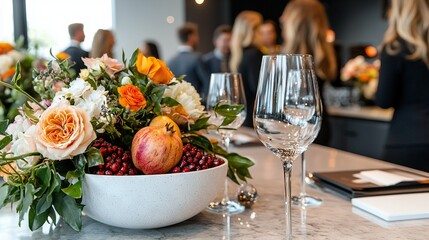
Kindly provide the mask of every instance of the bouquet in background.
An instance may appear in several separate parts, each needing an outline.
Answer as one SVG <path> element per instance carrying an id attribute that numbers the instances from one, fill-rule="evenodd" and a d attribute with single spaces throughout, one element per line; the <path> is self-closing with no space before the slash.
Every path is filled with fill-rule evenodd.
<path id="1" fill-rule="evenodd" d="M 0 82 L 0 86 L 16 90 L 28 99 L 19 109 L 19 113 L 10 125 L 7 120 L 0 122 L 0 173 L 6 182 L 0 188 L 0 207 L 15 203 L 20 223 L 28 211 L 29 228 L 33 230 L 40 228 L 45 222 L 55 223 L 57 214 L 62 217 L 67 224 L 77 231 L 81 230 L 82 203 L 82 183 L 87 172 L 108 175 L 134 175 L 142 172 L 146 174 L 162 172 L 150 172 L 130 162 L 134 136 L 142 129 L 146 129 L 145 133 L 163 133 L 169 140 L 177 142 L 173 149 L 167 150 L 171 152 L 180 149 L 179 159 L 162 171 L 171 173 L 193 171 L 207 168 L 209 160 L 202 166 L 181 166 L 187 162 L 180 156 L 185 148 L 199 149 L 197 154 L 204 152 L 212 157 L 218 155 L 228 159 L 228 177 L 238 183 L 238 178 L 244 181 L 251 177 L 248 168 L 254 164 L 251 160 L 237 154 L 226 152 L 216 144 L 207 139 L 202 133 L 209 129 L 222 129 L 242 111 L 243 106 L 231 106 L 223 105 L 214 111 L 225 117 L 225 122 L 218 127 L 209 123 L 209 116 L 201 104 L 201 98 L 193 86 L 180 77 L 176 78 L 163 61 L 152 57 L 146 57 L 137 49 L 128 61 L 123 55 L 122 63 L 105 55 L 100 58 L 85 58 L 84 62 L 87 68 L 82 70 L 77 78 L 72 77 L 68 61 L 55 58 L 45 70 L 35 71 L 33 80 L 34 90 L 39 94 L 36 99 L 21 87 L 20 63 L 10 82 Z"/>
<path id="2" fill-rule="evenodd" d="M 367 62 L 363 56 L 358 56 L 350 60 L 349 60 L 341 70 L 341 80 L 345 82 L 351 83 L 353 86 L 361 89 L 364 97 L 367 99 L 372 99 L 374 96 L 377 89 L 380 64 L 380 60 L 376 60 L 371 63 Z"/>
<path id="3" fill-rule="evenodd" d="M 10 82 L 16 71 L 16 65 L 19 60 L 21 67 L 20 75 L 21 75 L 20 87 L 32 95 L 34 95 L 32 84 L 31 73 L 32 65 L 35 58 L 24 49 L 19 44 L 13 45 L 7 42 L 0 42 L 0 81 Z M 0 87 L 0 119 L 7 119 L 12 120 L 18 113 L 17 108 L 25 102 L 25 97 L 17 92 L 17 90 Z"/>

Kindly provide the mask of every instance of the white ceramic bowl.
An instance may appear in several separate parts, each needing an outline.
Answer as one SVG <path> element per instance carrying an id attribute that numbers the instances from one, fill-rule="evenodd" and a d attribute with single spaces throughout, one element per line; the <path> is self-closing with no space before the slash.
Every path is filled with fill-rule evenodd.
<path id="1" fill-rule="evenodd" d="M 225 163 L 220 166 L 204 170 L 185 173 L 150 175 L 128 176 L 106 176 L 102 175 L 86 174 L 82 188 L 83 194 L 84 213 L 95 220 L 113 226 L 134 229 L 144 229 L 157 228 L 172 225 L 188 219 L 194 216 L 206 208 L 211 201 L 212 202 L 224 185 L 228 164 L 225 159 Z"/>

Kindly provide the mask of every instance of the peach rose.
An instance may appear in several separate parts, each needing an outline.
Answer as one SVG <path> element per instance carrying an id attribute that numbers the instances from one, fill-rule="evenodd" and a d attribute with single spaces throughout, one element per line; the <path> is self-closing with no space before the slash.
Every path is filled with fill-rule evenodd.
<path id="1" fill-rule="evenodd" d="M 128 84 L 118 88 L 118 91 L 120 95 L 119 101 L 120 105 L 126 108 L 130 109 L 130 111 L 135 112 L 142 108 L 146 108 L 146 100 L 138 87 L 135 86 L 130 84 Z"/>
<path id="2" fill-rule="evenodd" d="M 57 160 L 70 159 L 77 155 L 84 153 L 91 142 L 97 138 L 90 121 L 89 115 L 85 111 L 78 107 L 72 106 L 65 102 L 60 102 L 57 104 L 52 106 L 45 110 L 41 116 L 39 121 L 36 126 L 36 132 L 35 136 L 37 149 L 43 156 L 52 160 Z"/>
<path id="3" fill-rule="evenodd" d="M 146 75 L 154 82 L 158 84 L 167 84 L 173 79 L 174 75 L 162 60 L 160 60 L 154 57 L 150 57 L 146 58 L 141 52 L 139 52 L 136 63 L 137 70 L 141 73 Z"/>

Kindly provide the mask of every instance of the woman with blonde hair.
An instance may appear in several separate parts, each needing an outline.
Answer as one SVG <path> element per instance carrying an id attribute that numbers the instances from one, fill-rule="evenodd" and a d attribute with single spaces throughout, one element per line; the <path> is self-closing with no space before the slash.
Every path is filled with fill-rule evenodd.
<path id="1" fill-rule="evenodd" d="M 233 26 L 230 47 L 231 51 L 230 66 L 231 71 L 241 73 L 243 80 L 246 97 L 247 107 L 247 116 L 243 126 L 253 127 L 253 107 L 256 95 L 257 86 L 258 84 L 259 72 L 263 54 L 259 48 L 258 31 L 258 27 L 262 24 L 263 20 L 262 15 L 258 12 L 246 10 L 240 13 L 236 18 Z"/>
<path id="2" fill-rule="evenodd" d="M 112 51 L 115 43 L 115 39 L 114 35 L 112 31 L 103 29 L 100 29 L 95 33 L 92 44 L 92 48 L 89 54 L 89 57 L 93 58 L 97 58 L 102 56 L 103 54 L 107 54 L 112 59 L 113 55 Z"/>
<path id="3" fill-rule="evenodd" d="M 323 91 L 324 81 L 335 80 L 338 72 L 336 58 L 333 43 L 327 41 L 327 33 L 329 29 L 329 23 L 324 6 L 317 0 L 295 0 L 288 3 L 280 19 L 282 26 L 282 32 L 284 43 L 283 49 L 284 53 L 293 54 L 312 54 L 315 65 L 315 69 L 318 80 L 319 90 L 322 97 Z M 329 117 L 325 109 L 323 113 L 323 123 L 318 136 L 314 142 L 319 144 L 328 145 L 330 137 Z"/>
<path id="4" fill-rule="evenodd" d="M 384 160 L 417 169 L 429 172 L 429 100 L 427 93 L 429 86 L 429 14 L 429 2 L 425 0 L 391 0 L 391 5 L 388 14 L 388 26 L 381 47 L 379 83 L 376 95 L 376 104 L 384 108 L 394 107 L 394 114 L 390 124 L 388 136 L 384 150 Z"/>

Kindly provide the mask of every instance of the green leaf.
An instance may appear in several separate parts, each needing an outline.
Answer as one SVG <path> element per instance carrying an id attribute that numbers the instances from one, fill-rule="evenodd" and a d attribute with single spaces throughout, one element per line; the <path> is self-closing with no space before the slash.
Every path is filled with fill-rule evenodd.
<path id="1" fill-rule="evenodd" d="M 68 225 L 76 231 L 80 231 L 82 226 L 82 221 L 81 217 L 82 217 L 81 213 L 83 206 L 77 203 L 75 199 L 69 196 L 62 192 L 55 192 L 54 195 L 53 203 L 55 208 L 58 213 Z"/>
<path id="2" fill-rule="evenodd" d="M 60 180 L 58 175 L 54 175 L 51 179 L 50 188 L 49 187 L 48 195 L 52 195 L 54 192 L 58 192 L 60 188 L 60 186 L 61 180 Z"/>
<path id="3" fill-rule="evenodd" d="M 95 91 L 97 88 L 97 86 L 95 82 L 92 78 L 87 78 L 87 80 L 86 80 L 91 86 Z"/>
<path id="4" fill-rule="evenodd" d="M 21 78 L 21 65 L 19 61 L 16 64 L 15 73 L 11 81 L 14 86 L 16 87 L 18 85 L 19 81 Z"/>
<path id="5" fill-rule="evenodd" d="M 39 118 L 38 118 L 35 116 L 34 115 L 33 109 L 28 106 L 27 103 L 25 104 L 23 104 L 23 109 L 25 116 L 31 120 L 32 121 L 36 123 L 38 122 Z"/>
<path id="6" fill-rule="evenodd" d="M 75 199 L 78 199 L 82 197 L 82 192 L 81 181 L 80 180 L 75 183 L 75 184 L 68 186 L 70 187 L 64 188 L 61 190 L 69 196 Z"/>
<path id="7" fill-rule="evenodd" d="M 50 195 L 47 193 L 45 193 L 39 200 L 37 203 L 35 210 L 36 210 L 36 214 L 40 214 L 46 212 L 52 205 L 52 195 Z"/>
<path id="8" fill-rule="evenodd" d="M 154 107 L 154 113 L 157 115 L 162 115 L 162 110 L 161 105 L 157 102 L 155 102 Z"/>
<path id="9" fill-rule="evenodd" d="M 7 201 L 6 201 L 8 198 L 9 189 L 9 185 L 5 184 L 3 184 L 0 188 L 0 208 L 4 207 L 6 205 Z"/>
<path id="10" fill-rule="evenodd" d="M 24 218 L 25 213 L 27 212 L 29 208 L 32 203 L 34 198 L 34 194 L 35 190 L 33 185 L 31 183 L 27 183 L 25 186 L 25 189 L 23 197 L 22 206 L 22 207 L 19 211 L 19 227 L 21 223 L 21 222 Z"/>
<path id="11" fill-rule="evenodd" d="M 85 153 L 85 155 L 87 162 L 88 167 L 92 167 L 97 166 L 101 164 L 104 164 L 104 162 L 103 158 L 99 149 L 92 147 Z"/>
<path id="12" fill-rule="evenodd" d="M 38 183 L 38 187 L 39 185 L 40 187 L 36 192 L 36 196 L 41 197 L 43 194 L 49 186 L 51 178 L 51 172 L 50 168 L 46 165 L 44 165 L 44 166 L 35 170 L 34 169 L 34 174 Z"/>
<path id="13" fill-rule="evenodd" d="M 31 231 L 37 230 L 38 229 L 43 226 L 44 223 L 46 222 L 49 215 L 49 211 L 46 211 L 41 213 L 37 213 L 35 208 L 33 207 L 31 207 L 29 211 L 28 218 L 29 227 Z"/>
<path id="14" fill-rule="evenodd" d="M 0 123 L 0 134 L 3 135 L 7 135 L 6 132 L 6 130 L 9 124 L 9 120 L 1 120 Z"/>
<path id="15" fill-rule="evenodd" d="M 73 180 L 80 178 L 78 177 L 82 176 L 82 174 L 80 170 L 77 169 L 73 170 L 68 171 L 66 175 L 66 179 L 70 182 L 75 181 Z"/>
<path id="16" fill-rule="evenodd" d="M 52 207 L 48 210 L 49 214 L 49 217 L 52 221 L 53 224 L 56 225 L 56 219 L 57 215 L 53 207 Z"/>
<path id="17" fill-rule="evenodd" d="M 234 117 L 225 117 L 222 123 L 220 124 L 223 126 L 225 126 L 233 122 L 234 122 L 234 121 L 236 118 L 236 116 L 232 116 Z"/>
<path id="18" fill-rule="evenodd" d="M 228 166 L 227 176 L 234 182 L 237 184 L 239 184 L 238 180 L 234 173 L 234 172 L 230 166 Z"/>
<path id="19" fill-rule="evenodd" d="M 213 109 L 216 113 L 222 116 L 227 117 L 235 117 L 241 112 L 244 110 L 244 105 L 240 104 L 236 105 L 230 105 L 226 104 L 220 105 L 220 103 L 218 103 Z"/>
<path id="20" fill-rule="evenodd" d="M 210 116 L 206 117 L 200 118 L 192 125 L 191 124 L 190 130 L 193 131 L 197 131 L 203 129 L 207 129 L 208 125 L 209 127 L 208 121 L 210 118 Z"/>
<path id="21" fill-rule="evenodd" d="M 85 156 L 84 154 L 80 154 L 76 156 L 73 159 L 73 163 L 77 171 L 78 170 L 82 172 L 84 172 L 87 161 Z"/>
<path id="22" fill-rule="evenodd" d="M 130 67 L 134 66 L 137 59 L 138 53 L 139 53 L 139 49 L 136 49 L 133 53 L 130 59 L 129 66 Z"/>
<path id="23" fill-rule="evenodd" d="M 212 152 L 213 152 L 213 146 L 211 142 L 206 137 L 199 135 L 191 135 L 186 137 L 189 141 L 192 144 L 202 148 L 207 151 Z"/>
<path id="24" fill-rule="evenodd" d="M 169 107 L 177 106 L 181 104 L 174 99 L 169 97 L 165 97 L 161 99 L 161 104 L 163 104 Z"/>
<path id="25" fill-rule="evenodd" d="M 8 145 L 12 140 L 11 136 L 7 135 L 5 136 L 4 137 L 4 138 L 0 140 L 0 149 L 2 149 Z"/>
<path id="26" fill-rule="evenodd" d="M 230 165 L 235 168 L 248 168 L 254 165 L 254 162 L 247 158 L 240 155 L 236 153 L 229 153 L 226 157 L 229 162 Z"/>

